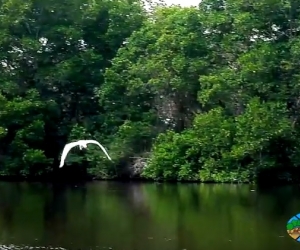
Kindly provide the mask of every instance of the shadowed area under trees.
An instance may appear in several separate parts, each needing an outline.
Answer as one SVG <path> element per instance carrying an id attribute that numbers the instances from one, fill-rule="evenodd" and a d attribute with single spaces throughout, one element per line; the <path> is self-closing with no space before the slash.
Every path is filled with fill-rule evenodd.
<path id="1" fill-rule="evenodd" d="M 161 4 L 150 11 L 145 11 L 144 4 L 140 0 L 101 1 L 76 0 L 52 1 L 30 0 L 0 0 L 0 166 L 0 177 L 5 178 L 50 178 L 67 175 L 107 179 L 116 178 L 142 178 L 156 180 L 221 182 L 247 182 L 259 179 L 265 181 L 272 176 L 274 180 L 298 181 L 300 150 L 299 124 L 300 92 L 299 58 L 300 54 L 300 0 L 290 1 L 275 0 L 249 1 L 236 0 L 222 1 L 203 0 L 198 8 L 165 7 Z M 105 146 L 114 161 L 109 161 L 97 146 L 89 145 L 87 150 L 72 150 L 63 169 L 58 169 L 60 155 L 65 144 L 80 139 L 96 139 Z"/>

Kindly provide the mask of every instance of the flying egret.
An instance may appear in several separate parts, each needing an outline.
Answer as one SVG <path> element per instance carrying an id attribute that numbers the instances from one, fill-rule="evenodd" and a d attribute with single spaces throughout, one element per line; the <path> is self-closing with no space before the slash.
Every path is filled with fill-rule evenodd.
<path id="1" fill-rule="evenodd" d="M 111 159 L 104 147 L 98 142 L 94 140 L 80 140 L 76 142 L 73 142 L 66 144 L 63 150 L 62 156 L 61 157 L 60 168 L 63 167 L 65 159 L 69 151 L 74 147 L 79 146 L 80 150 L 82 150 L 82 148 L 87 148 L 87 144 L 90 143 L 96 144 L 101 148 L 108 158 L 110 161 Z"/>

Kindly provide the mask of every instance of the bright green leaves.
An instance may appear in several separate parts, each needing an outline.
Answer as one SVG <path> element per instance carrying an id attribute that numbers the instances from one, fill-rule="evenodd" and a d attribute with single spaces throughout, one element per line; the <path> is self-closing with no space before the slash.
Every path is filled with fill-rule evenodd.
<path id="1" fill-rule="evenodd" d="M 147 164 L 147 166 L 141 175 L 147 178 L 155 179 L 178 180 L 178 172 L 180 171 L 180 167 L 184 164 L 184 155 L 180 154 L 180 149 L 183 145 L 182 141 L 178 141 L 181 139 L 181 136 L 171 131 L 164 133 L 157 137 L 157 143 L 153 147 L 153 152 L 150 159 Z M 179 142 L 179 144 L 175 143 Z"/>
<path id="2" fill-rule="evenodd" d="M 52 162 L 52 160 L 46 157 L 43 151 L 39 149 L 34 149 L 30 148 L 25 151 L 22 158 L 22 169 L 19 174 L 26 177 L 31 176 L 34 174 L 36 176 L 42 176 L 46 174 L 44 173 L 51 173 L 51 169 L 52 170 L 49 166 Z"/>
<path id="3" fill-rule="evenodd" d="M 283 138 L 293 140 L 293 133 L 291 124 L 288 118 L 286 108 L 281 103 L 262 103 L 255 97 L 247 106 L 244 114 L 236 117 L 236 135 L 234 139 L 235 142 L 232 149 L 232 154 L 235 159 L 240 160 L 247 158 L 257 169 L 277 166 L 278 162 L 277 156 L 272 148 L 277 141 Z"/>
<path id="4" fill-rule="evenodd" d="M 143 175 L 152 178 L 157 175 L 163 179 L 172 174 L 172 178 L 176 180 L 190 180 L 213 181 L 220 181 L 213 177 L 216 172 L 222 171 L 222 167 L 226 169 L 231 162 L 225 166 L 221 166 L 227 162 L 221 159 L 228 153 L 232 144 L 232 138 L 234 134 L 234 125 L 233 121 L 224 115 L 221 109 L 215 109 L 206 114 L 197 115 L 195 119 L 194 124 L 191 128 L 179 134 L 172 132 L 159 136 L 153 148 L 152 157 L 144 171 Z"/>
<path id="5" fill-rule="evenodd" d="M 261 103 L 259 99 L 255 98 L 250 101 L 243 113 L 234 119 L 225 115 L 221 108 L 211 110 L 207 113 L 197 115 L 191 128 L 179 134 L 171 132 L 159 136 L 153 148 L 153 154 L 143 175 L 150 178 L 165 178 L 193 180 L 224 182 L 239 181 L 241 182 L 253 180 L 260 169 L 277 166 L 280 156 L 272 150 L 272 143 L 282 138 L 292 138 L 292 130 L 290 122 L 287 118 L 285 109 L 281 104 L 275 103 Z M 198 177 L 192 178 L 197 175 Z"/>
<path id="6" fill-rule="evenodd" d="M 103 78 L 104 70 L 110 66 L 110 62 L 124 42 L 134 30 L 139 29 L 147 16 L 140 1 L 90 1 L 74 0 L 52 1 L 29 0 L 25 1 L 9 0 L 0 3 L 0 51 L 1 65 L 0 80 L 1 84 L 0 95 L 0 164 L 4 175 L 20 175 L 32 177 L 48 173 L 47 165 L 51 171 L 58 166 L 51 166 L 54 159 L 57 163 L 64 144 L 71 140 L 95 138 L 107 138 L 108 134 L 103 133 L 102 128 L 103 121 L 107 120 L 99 100 L 97 91 L 104 82 Z M 69 162 L 78 163 L 87 162 L 86 167 L 93 167 L 93 162 L 99 162 L 99 150 L 89 150 L 89 157 L 81 157 Z"/>
<path id="7" fill-rule="evenodd" d="M 45 136 L 44 127 L 44 122 L 40 120 L 33 120 L 32 123 L 29 123 L 28 126 L 21 130 L 19 130 L 16 134 L 16 138 L 19 138 L 26 142 L 33 144 L 40 142 L 40 144 L 42 144 L 44 136 Z"/>
<path id="8" fill-rule="evenodd" d="M 7 129 L 6 128 L 0 127 L 0 139 L 6 136 L 7 134 Z"/>
<path id="9" fill-rule="evenodd" d="M 281 166 L 298 167 L 300 151 L 299 128 L 300 109 L 299 60 L 300 50 L 298 29 L 299 19 L 299 6 L 293 3 L 278 0 L 248 1 L 234 0 L 224 1 L 203 0 L 198 8 L 159 7 L 146 14 L 141 1 L 88 1 L 76 0 L 50 1 L 30 0 L 23 2 L 11 0 L 1 4 L 0 17 L 0 55 L 4 69 L 0 73 L 0 154 L 1 174 L 35 176 L 49 173 L 45 166 L 58 160 L 65 143 L 81 139 L 97 139 L 108 149 L 113 161 L 109 162 L 96 146 L 91 145 L 88 150 L 74 153 L 67 158 L 67 163 L 84 165 L 90 174 L 105 178 L 121 175 L 137 162 L 131 159 L 150 157 L 142 176 L 154 179 L 214 181 L 253 181 L 261 170 Z"/>
<path id="10" fill-rule="evenodd" d="M 33 118 L 32 115 L 39 117 L 42 117 L 42 113 L 45 107 L 45 103 L 39 100 L 39 93 L 35 90 L 28 90 L 28 91 L 25 97 L 16 97 L 9 101 L 2 97 L 1 106 L 0 121 L 7 126 L 18 125 L 22 126 L 22 124 L 26 124 L 32 121 Z"/>
<path id="11" fill-rule="evenodd" d="M 198 80 L 199 74 L 206 72 L 208 64 L 205 58 L 207 53 L 206 46 L 201 30 L 201 18 L 197 9 L 172 7 L 170 8 L 158 8 L 153 14 L 149 20 L 145 21 L 140 30 L 135 31 L 127 40 L 126 46 L 120 49 L 117 55 L 112 61 L 112 67 L 105 71 L 105 83 L 99 90 L 100 101 L 106 113 L 103 126 L 106 132 L 112 135 L 111 151 L 121 162 L 125 160 L 130 161 L 130 156 L 142 155 L 150 151 L 152 141 L 160 131 L 164 131 L 168 127 L 175 127 L 178 132 L 189 126 L 193 112 L 197 110 L 199 105 L 196 99 L 197 92 L 200 88 Z M 172 178 L 173 172 L 164 172 L 164 178 Z"/>
<path id="12" fill-rule="evenodd" d="M 236 181 L 242 182 L 254 180 L 261 169 L 278 166 L 295 164 L 298 145 L 293 126 L 297 123 L 299 115 L 299 94 L 297 65 L 298 45 L 297 38 L 288 35 L 288 8 L 284 2 L 267 0 L 250 4 L 243 1 L 226 1 L 226 9 L 223 1 L 207 1 L 201 3 L 200 10 L 174 7 L 157 9 L 150 20 L 145 22 L 141 29 L 133 33 L 125 47 L 120 50 L 112 62 L 112 67 L 106 71 L 106 81 L 99 92 L 101 102 L 109 114 L 105 118 L 105 127 L 109 133 L 125 134 L 123 145 L 131 145 L 132 152 L 127 151 L 134 155 L 134 144 L 127 144 L 133 123 L 128 128 L 126 120 L 134 121 L 139 126 L 147 126 L 138 123 L 151 113 L 157 122 L 151 126 L 160 134 L 152 147 L 151 156 L 143 173 L 144 177 L 158 179 L 215 181 L 219 182 Z M 112 143 L 122 148 L 122 139 Z M 163 133 L 168 128 L 173 130 Z M 291 40 L 286 42 L 288 36 Z"/>
<path id="13" fill-rule="evenodd" d="M 287 117 L 287 112 L 283 104 L 277 103 L 261 103 L 258 98 L 253 98 L 247 106 L 244 114 L 236 117 L 237 127 L 237 132 L 235 140 L 240 143 L 242 142 L 246 143 L 249 150 L 251 151 L 252 143 L 264 147 L 264 144 L 270 141 L 272 138 L 289 136 L 291 131 L 291 124 Z M 258 146 L 254 146 L 255 148 L 259 148 Z"/>
<path id="14" fill-rule="evenodd" d="M 2 170 L 4 175 L 20 175 L 27 176 L 38 172 L 41 173 L 46 171 L 45 167 L 51 163 L 52 159 L 47 159 L 44 153 L 44 139 L 45 133 L 44 128 L 43 113 L 46 105 L 39 98 L 39 93 L 35 90 L 28 90 L 25 97 L 16 97 L 8 101 L 2 95 L 1 102 L 0 122 L 6 127 L 1 134 L 0 139 L 2 142 L 2 149 L 7 152 L 3 159 Z"/>

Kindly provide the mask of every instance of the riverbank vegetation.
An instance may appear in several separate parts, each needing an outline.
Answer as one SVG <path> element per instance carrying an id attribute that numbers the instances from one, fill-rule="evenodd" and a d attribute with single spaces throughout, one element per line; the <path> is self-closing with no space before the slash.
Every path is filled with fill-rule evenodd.
<path id="1" fill-rule="evenodd" d="M 155 180 L 163 180 L 217 182 L 249 182 L 261 178 L 266 181 L 271 177 L 290 181 L 297 180 L 300 151 L 299 117 L 300 99 L 299 57 L 300 53 L 300 1 L 283 1 L 275 0 L 249 1 L 235 0 L 221 1 L 205 0 L 196 8 L 166 7 L 161 4 L 146 11 L 143 3 L 138 0 L 102 1 L 78 0 L 51 1 L 31 0 L 5 0 L 0 3 L 0 56 L 1 60 L 0 83 L 0 176 L 5 177 L 16 177 L 37 178 L 52 177 L 64 171 L 69 175 L 79 170 L 96 178 L 143 178 Z M 113 161 L 109 162 L 96 146 L 90 145 L 87 151 L 76 151 L 67 157 L 67 166 L 59 171 L 58 162 L 64 145 L 68 142 L 81 139 L 96 139 L 108 149 Z"/>

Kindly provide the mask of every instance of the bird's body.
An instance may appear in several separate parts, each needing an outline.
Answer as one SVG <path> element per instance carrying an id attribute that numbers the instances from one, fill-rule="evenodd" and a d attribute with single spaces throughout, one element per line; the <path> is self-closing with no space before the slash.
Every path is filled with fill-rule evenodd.
<path id="1" fill-rule="evenodd" d="M 104 147 L 98 142 L 94 140 L 80 140 L 76 142 L 73 142 L 66 144 L 63 150 L 63 152 L 61 158 L 60 167 L 59 165 L 60 169 L 64 164 L 65 159 L 69 151 L 74 147 L 79 146 L 80 150 L 82 150 L 82 148 L 87 148 L 87 144 L 90 143 L 97 144 L 103 151 L 110 161 L 111 159 Z"/>

